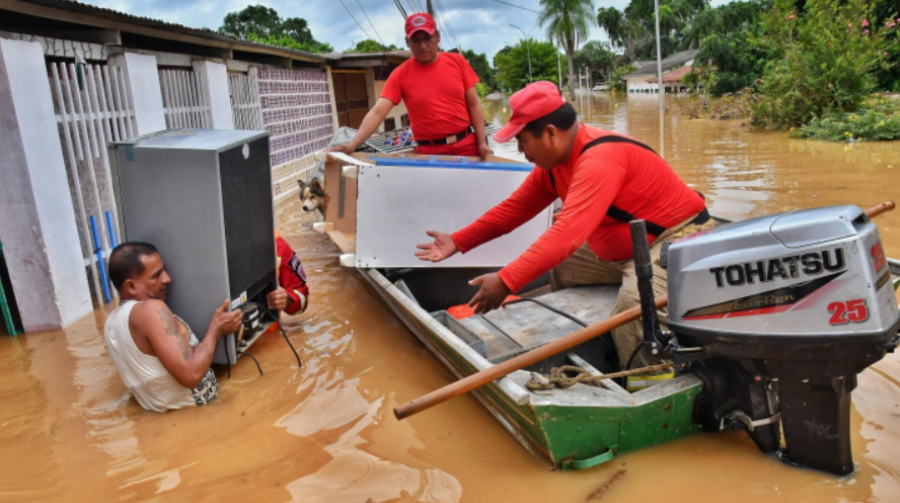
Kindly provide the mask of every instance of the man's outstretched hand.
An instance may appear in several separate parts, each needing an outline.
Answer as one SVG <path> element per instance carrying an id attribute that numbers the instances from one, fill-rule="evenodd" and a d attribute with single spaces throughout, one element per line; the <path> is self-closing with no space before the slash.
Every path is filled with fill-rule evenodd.
<path id="1" fill-rule="evenodd" d="M 338 152 L 350 155 L 354 153 L 357 147 L 351 143 L 353 142 L 349 142 L 343 144 L 332 147 L 326 149 L 327 152 Z"/>
<path id="2" fill-rule="evenodd" d="M 435 240 L 431 243 L 418 244 L 417 247 L 420 250 L 415 253 L 418 258 L 423 261 L 440 262 L 456 254 L 459 250 L 449 234 L 429 230 L 425 233 Z"/>
<path id="3" fill-rule="evenodd" d="M 479 291 L 467 305 L 473 308 L 476 314 L 484 314 L 500 307 L 511 291 L 496 272 L 476 277 L 468 283 L 474 286 L 481 286 Z"/>

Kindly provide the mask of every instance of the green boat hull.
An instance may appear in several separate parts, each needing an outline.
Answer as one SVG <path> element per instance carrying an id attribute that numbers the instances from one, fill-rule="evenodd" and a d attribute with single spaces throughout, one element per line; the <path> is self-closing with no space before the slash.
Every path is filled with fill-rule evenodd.
<path id="1" fill-rule="evenodd" d="M 530 451 L 557 469 L 584 469 L 609 461 L 616 455 L 651 446 L 698 432 L 700 428 L 693 420 L 694 402 L 702 390 L 702 381 L 691 375 L 684 375 L 634 393 L 578 384 L 571 388 L 534 392 L 529 391 L 523 386 L 531 374 L 520 370 L 504 378 L 481 387 L 474 394 L 493 415 Z M 482 370 L 491 364 L 374 269 L 359 269 L 361 273 L 403 322 L 457 377 L 461 378 Z"/>

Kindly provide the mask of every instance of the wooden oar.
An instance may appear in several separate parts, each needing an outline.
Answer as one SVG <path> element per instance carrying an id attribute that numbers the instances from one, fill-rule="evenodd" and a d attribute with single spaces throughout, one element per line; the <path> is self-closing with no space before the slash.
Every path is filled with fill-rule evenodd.
<path id="1" fill-rule="evenodd" d="M 639 318 L 642 312 L 639 305 L 604 320 L 579 330 L 564 337 L 464 378 L 395 408 L 394 415 L 400 420 L 444 402 L 450 399 L 478 388 L 523 368 L 558 354 Z M 867 217 L 872 218 L 894 209 L 895 205 L 892 200 L 866 210 Z M 667 294 L 656 298 L 656 308 L 660 309 L 667 306 Z"/>

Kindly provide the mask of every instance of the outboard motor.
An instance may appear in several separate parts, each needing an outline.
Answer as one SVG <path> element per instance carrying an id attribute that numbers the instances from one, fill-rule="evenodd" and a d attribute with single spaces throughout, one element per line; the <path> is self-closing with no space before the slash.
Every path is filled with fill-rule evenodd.
<path id="1" fill-rule="evenodd" d="M 876 226 L 857 206 L 837 206 L 790 212 L 730 224 L 677 241 L 667 251 L 669 307 L 668 328 L 674 337 L 662 351 L 679 362 L 689 362 L 705 386 L 695 405 L 695 419 L 708 430 L 719 431 L 727 427 L 744 428 L 763 452 L 779 451 L 784 461 L 845 476 L 854 470 L 850 442 L 850 393 L 857 385 L 857 374 L 897 347 L 900 316 L 889 269 Z"/>

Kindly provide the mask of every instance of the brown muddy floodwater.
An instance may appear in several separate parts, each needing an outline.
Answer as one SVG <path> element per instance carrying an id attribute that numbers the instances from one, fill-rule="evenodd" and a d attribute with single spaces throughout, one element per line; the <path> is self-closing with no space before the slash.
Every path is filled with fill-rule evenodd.
<path id="1" fill-rule="evenodd" d="M 282 501 L 325 502 L 582 502 L 626 462 L 627 472 L 603 497 L 606 501 L 651 502 L 733 501 L 738 502 L 900 502 L 900 355 L 894 354 L 862 373 L 853 396 L 852 439 L 857 471 L 844 479 L 788 466 L 758 452 L 744 433 L 701 434 L 616 458 L 611 464 L 579 472 L 554 472 L 529 454 L 472 397 L 461 397 L 402 422 L 395 421 L 391 408 L 454 380 L 449 372 L 396 320 L 355 272 L 338 266 L 336 249 L 321 235 L 312 232 L 296 201 L 278 209 L 281 232 L 298 251 L 310 276 L 311 306 L 308 313 L 285 321 L 292 341 L 302 352 L 305 368 L 298 370 L 283 339 L 267 334 L 252 348 L 266 374 L 259 377 L 251 360 L 241 359 L 228 381 L 220 372 L 220 398 L 210 406 L 161 414 L 145 412 L 130 397 L 107 356 L 101 333 L 106 311 L 101 309 L 64 330 L 0 338 L 0 501 Z M 716 214 L 739 218 L 810 206 L 847 203 L 868 207 L 896 196 L 900 182 L 900 144 L 829 144 L 789 139 L 785 133 L 751 133 L 739 122 L 696 120 L 666 115 L 664 155 L 685 180 L 707 195 Z M 612 99 L 604 96 L 577 100 L 584 121 L 634 136 L 659 150 L 661 144 L 655 98 Z M 890 255 L 900 257 L 900 211 L 876 219 Z M 486 105 L 487 116 L 499 121 L 509 117 L 501 102 Z"/>

